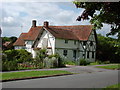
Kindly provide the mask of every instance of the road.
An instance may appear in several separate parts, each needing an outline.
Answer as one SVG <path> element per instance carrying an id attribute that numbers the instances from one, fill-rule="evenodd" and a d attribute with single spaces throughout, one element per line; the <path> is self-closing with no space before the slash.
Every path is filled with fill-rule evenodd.
<path id="1" fill-rule="evenodd" d="M 2 85 L 3 88 L 103 88 L 110 85 L 118 83 L 118 70 L 112 70 L 102 69 L 98 69 L 91 67 L 75 67 L 68 69 L 64 68 L 61 70 L 65 70 L 73 72 L 78 72 L 79 74 L 70 75 L 64 76 L 53 77 L 43 78 L 36 79 L 22 80 L 17 81 L 3 82 Z"/>

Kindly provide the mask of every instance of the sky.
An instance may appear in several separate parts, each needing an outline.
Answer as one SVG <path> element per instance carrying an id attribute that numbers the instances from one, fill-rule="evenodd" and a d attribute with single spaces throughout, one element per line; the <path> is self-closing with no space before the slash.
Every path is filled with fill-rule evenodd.
<path id="1" fill-rule="evenodd" d="M 10 37 L 13 36 L 19 37 L 19 35 L 23 32 L 28 32 L 31 26 L 32 20 L 37 20 L 37 26 L 42 26 L 44 21 L 48 21 L 50 25 L 63 25 L 61 26 L 68 25 L 90 25 L 89 21 L 76 21 L 76 18 L 82 13 L 84 9 L 80 9 L 76 8 L 74 4 L 71 2 L 0 2 L 0 22 L 1 22 L 0 26 L 2 30 L 2 36 Z M 106 24 L 104 24 L 104 26 L 101 30 L 97 30 L 97 33 L 101 33 L 102 35 L 106 35 L 106 33 L 108 33 L 110 29 L 110 26 Z"/>

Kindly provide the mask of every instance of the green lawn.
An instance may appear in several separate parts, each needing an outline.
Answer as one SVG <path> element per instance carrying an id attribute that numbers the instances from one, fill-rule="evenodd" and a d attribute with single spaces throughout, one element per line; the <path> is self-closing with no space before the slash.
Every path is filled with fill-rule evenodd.
<path id="1" fill-rule="evenodd" d="M 118 65 L 111 65 L 99 66 L 95 66 L 98 68 L 111 69 L 120 69 L 120 64 L 116 64 Z"/>
<path id="2" fill-rule="evenodd" d="M 73 74 L 67 71 L 55 70 L 51 70 L 49 71 L 32 71 L 18 72 L 10 72 L 2 73 L 2 80 L 8 80 L 12 79 L 25 78 L 34 77 L 47 76 L 53 75 L 66 74 Z"/>
<path id="3" fill-rule="evenodd" d="M 120 83 L 118 84 L 112 85 L 105 88 L 120 88 Z"/>

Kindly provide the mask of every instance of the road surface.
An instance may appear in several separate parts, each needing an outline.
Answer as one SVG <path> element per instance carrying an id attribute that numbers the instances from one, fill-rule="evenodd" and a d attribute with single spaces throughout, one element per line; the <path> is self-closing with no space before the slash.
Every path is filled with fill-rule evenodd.
<path id="1" fill-rule="evenodd" d="M 68 68 L 63 69 L 65 68 L 61 69 L 64 70 L 78 73 L 78 74 L 63 76 L 52 77 L 44 78 L 31 79 L 25 80 L 13 81 L 7 82 L 3 82 L 2 85 L 3 88 L 104 88 L 104 87 L 118 83 L 118 70 L 114 70 L 100 69 L 95 68 L 91 67 L 86 67 L 82 66 L 84 67 L 74 67 L 67 69 Z"/>

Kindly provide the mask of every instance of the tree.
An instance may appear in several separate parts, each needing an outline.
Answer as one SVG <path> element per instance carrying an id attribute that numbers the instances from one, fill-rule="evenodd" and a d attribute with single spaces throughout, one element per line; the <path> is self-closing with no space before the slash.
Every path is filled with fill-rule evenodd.
<path id="1" fill-rule="evenodd" d="M 13 44 L 17 39 L 18 38 L 13 36 L 9 38 Z"/>
<path id="2" fill-rule="evenodd" d="M 8 37 L 2 37 L 2 43 L 5 43 L 6 41 L 10 41 L 10 38 Z"/>
<path id="3" fill-rule="evenodd" d="M 13 43 L 17 40 L 17 37 L 11 36 L 13 37 L 2 37 L 2 41 L 3 45 L 2 43 L 2 49 L 5 50 L 14 49 Z M 7 42 L 11 42 L 9 44 L 5 44 L 5 45 L 3 44 Z"/>
<path id="4" fill-rule="evenodd" d="M 2 43 L 6 43 L 4 42 L 9 41 L 13 43 L 17 40 L 17 37 L 11 36 L 13 37 L 2 37 Z"/>
<path id="5" fill-rule="evenodd" d="M 39 66 L 41 68 L 45 67 L 44 66 L 44 60 L 46 56 L 47 58 L 47 50 L 46 49 L 42 49 L 38 51 L 37 51 L 35 59 L 36 67 Z"/>
<path id="6" fill-rule="evenodd" d="M 97 38 L 98 37 L 97 54 L 97 57 L 96 58 L 101 61 L 107 61 L 114 62 L 118 62 L 116 63 L 120 62 L 119 58 L 120 56 L 120 42 L 117 41 L 117 39 L 109 38 L 111 37 L 105 37 L 99 34 L 98 34 Z"/>
<path id="7" fill-rule="evenodd" d="M 74 1 L 74 5 L 75 4 L 77 8 L 83 8 L 85 9 L 81 15 L 79 16 L 78 16 L 77 20 L 80 21 L 83 19 L 83 20 L 87 20 L 90 19 L 90 23 L 94 25 L 94 29 L 101 29 L 102 26 L 103 28 L 103 23 L 108 24 L 112 25 L 111 26 L 111 31 L 106 35 L 115 35 L 117 34 L 119 40 L 120 38 L 120 11 L 119 6 L 120 8 L 120 2 L 82 2 Z M 100 12 L 97 12 L 98 11 Z"/>

